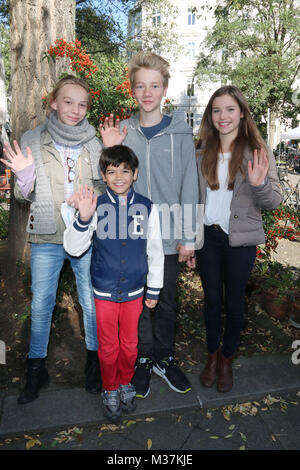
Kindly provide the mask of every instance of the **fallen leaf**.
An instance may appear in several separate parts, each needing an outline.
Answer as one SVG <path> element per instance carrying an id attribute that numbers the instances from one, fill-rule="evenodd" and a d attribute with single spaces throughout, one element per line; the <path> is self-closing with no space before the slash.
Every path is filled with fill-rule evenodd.
<path id="1" fill-rule="evenodd" d="M 74 427 L 74 428 L 69 431 L 71 432 L 75 432 L 75 434 L 81 435 L 83 431 L 83 430 L 82 428 Z"/>
<path id="2" fill-rule="evenodd" d="M 228 409 L 224 409 L 223 411 L 223 415 L 225 420 L 230 421 L 230 413 Z"/>
<path id="3" fill-rule="evenodd" d="M 29 450 L 33 447 L 35 446 L 35 440 L 33 439 L 29 440 L 26 442 L 26 449 Z"/>
<path id="4" fill-rule="evenodd" d="M 29 450 L 32 448 L 37 445 L 39 446 L 43 445 L 40 443 L 42 442 L 37 439 L 35 439 L 30 436 L 24 435 L 25 439 L 27 439 L 26 445 L 26 449 Z"/>
<path id="5" fill-rule="evenodd" d="M 53 439 L 55 440 L 51 443 L 50 447 L 52 448 L 56 447 L 56 446 L 58 443 L 59 442 L 58 439 Z"/>
<path id="6" fill-rule="evenodd" d="M 149 439 L 147 441 L 147 449 L 150 450 L 152 446 L 152 441 L 153 440 Z"/>
<path id="7" fill-rule="evenodd" d="M 280 403 L 280 408 L 282 412 L 286 412 L 288 408 L 286 404 L 284 403 Z"/>
<path id="8" fill-rule="evenodd" d="M 126 427 L 128 427 L 134 424 L 136 424 L 136 421 L 132 420 L 130 422 L 129 420 L 126 424 Z"/>
<path id="9" fill-rule="evenodd" d="M 116 431 L 118 428 L 118 426 L 114 424 L 109 424 L 107 425 L 105 424 L 101 426 L 100 431 L 107 430 L 112 431 Z"/>

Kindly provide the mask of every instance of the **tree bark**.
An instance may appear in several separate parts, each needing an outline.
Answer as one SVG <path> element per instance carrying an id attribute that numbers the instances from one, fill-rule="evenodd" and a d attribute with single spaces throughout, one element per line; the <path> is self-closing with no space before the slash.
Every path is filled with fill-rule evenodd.
<path id="1" fill-rule="evenodd" d="M 0 125 L 4 125 L 6 121 L 7 117 L 7 100 L 5 84 L 5 72 L 1 49 L 0 51 Z M 1 136 L 1 131 L 0 133 L 0 138 Z"/>
<path id="2" fill-rule="evenodd" d="M 276 123 L 279 118 L 280 120 L 280 116 L 278 112 L 270 110 L 269 127 L 269 146 L 273 149 L 275 148 L 277 143 L 276 140 Z"/>
<path id="3" fill-rule="evenodd" d="M 10 0 L 11 57 L 12 79 L 12 108 L 11 112 L 12 138 L 19 142 L 21 136 L 26 130 L 33 129 L 45 120 L 45 113 L 42 103 L 42 96 L 47 95 L 50 91 L 62 72 L 69 71 L 69 60 L 60 60 L 56 63 L 42 60 L 43 55 L 56 39 L 63 38 L 72 42 L 75 38 L 75 0 Z M 9 258 L 8 273 L 11 278 L 15 274 L 17 261 L 22 260 L 27 264 L 29 259 L 29 252 L 26 233 L 26 226 L 28 214 L 28 206 L 17 202 L 12 194 L 11 201 L 8 242 L 9 246 Z"/>

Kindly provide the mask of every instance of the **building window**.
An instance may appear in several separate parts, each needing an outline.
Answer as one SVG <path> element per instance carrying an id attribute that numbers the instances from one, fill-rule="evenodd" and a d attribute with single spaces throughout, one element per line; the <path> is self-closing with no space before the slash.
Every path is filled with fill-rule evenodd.
<path id="1" fill-rule="evenodd" d="M 187 112 L 186 115 L 187 116 L 186 119 L 187 123 L 193 128 L 194 126 L 194 113 L 190 112 Z"/>
<path id="2" fill-rule="evenodd" d="M 188 12 L 188 25 L 195 25 L 195 14 L 192 9 L 189 9 Z"/>
<path id="3" fill-rule="evenodd" d="M 132 38 L 138 39 L 135 37 L 139 35 L 141 31 L 142 19 L 140 14 L 136 14 L 138 15 L 132 16 L 130 17 L 129 22 L 129 36 Z"/>
<path id="4" fill-rule="evenodd" d="M 195 95 L 194 84 L 193 79 L 189 78 L 187 82 L 187 96 L 192 97 L 196 96 Z"/>
<path id="5" fill-rule="evenodd" d="M 153 13 L 152 22 L 154 27 L 158 27 L 160 24 L 161 20 L 161 16 L 160 11 L 156 9 L 156 11 L 155 9 Z"/>
<path id="6" fill-rule="evenodd" d="M 188 42 L 188 52 L 187 56 L 189 61 L 191 61 L 195 60 L 196 56 L 196 46 L 195 42 Z"/>

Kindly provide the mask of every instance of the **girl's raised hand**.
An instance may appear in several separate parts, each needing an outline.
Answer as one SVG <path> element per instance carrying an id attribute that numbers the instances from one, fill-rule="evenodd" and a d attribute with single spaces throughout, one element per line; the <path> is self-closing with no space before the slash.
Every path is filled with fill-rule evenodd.
<path id="1" fill-rule="evenodd" d="M 15 173 L 24 169 L 29 166 L 34 162 L 33 159 L 31 150 L 28 146 L 26 149 L 27 157 L 22 153 L 20 148 L 16 140 L 13 141 L 14 149 L 13 151 L 12 147 L 8 144 L 6 142 L 3 151 L 6 159 L 1 159 L 2 162 L 11 169 Z"/>
<path id="2" fill-rule="evenodd" d="M 105 118 L 104 122 L 99 125 L 99 129 L 102 140 L 105 147 L 110 147 L 116 145 L 121 145 L 125 138 L 129 129 L 125 125 L 121 134 L 120 129 L 120 120 L 117 116 L 114 126 L 114 116 L 111 112 L 110 116 Z"/>
<path id="3" fill-rule="evenodd" d="M 87 184 L 84 189 L 81 185 L 78 193 L 77 194 L 77 207 L 79 211 L 80 215 L 80 219 L 83 221 L 89 221 L 91 217 L 93 217 L 97 204 L 97 198 L 95 194 L 94 193 L 93 187 L 89 188 L 88 189 Z"/>
<path id="4" fill-rule="evenodd" d="M 254 149 L 253 163 L 250 161 L 248 161 L 248 175 L 249 181 L 252 186 L 258 186 L 262 184 L 267 174 L 269 167 L 269 162 L 267 154 L 264 149 L 260 149 L 260 152 Z"/>

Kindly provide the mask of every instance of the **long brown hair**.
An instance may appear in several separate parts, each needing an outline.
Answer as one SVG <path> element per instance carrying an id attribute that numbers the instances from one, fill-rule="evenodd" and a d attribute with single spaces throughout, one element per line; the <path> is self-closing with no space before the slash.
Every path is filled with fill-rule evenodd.
<path id="1" fill-rule="evenodd" d="M 268 150 L 251 115 L 247 101 L 240 90 L 236 86 L 228 85 L 220 88 L 214 92 L 210 99 L 204 112 L 199 131 L 199 138 L 196 145 L 197 149 L 202 149 L 203 153 L 203 157 L 201 165 L 203 175 L 212 190 L 219 190 L 219 185 L 217 168 L 218 164 L 218 154 L 221 149 L 221 145 L 218 131 L 214 126 L 212 120 L 212 105 L 215 98 L 225 95 L 230 95 L 238 104 L 243 116 L 240 121 L 239 125 L 238 134 L 231 146 L 231 157 L 229 163 L 229 168 L 228 189 L 232 191 L 235 179 L 238 170 L 245 174 L 245 169 L 243 168 L 244 150 L 248 145 L 252 151 L 262 148 Z"/>

